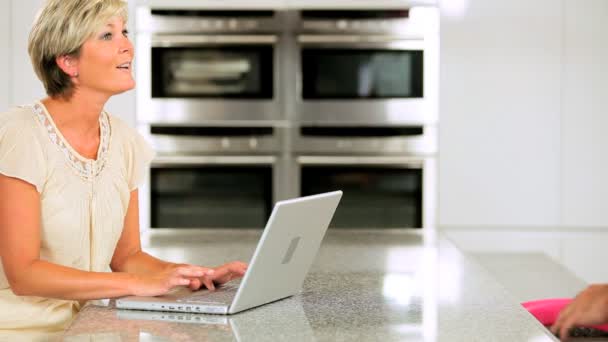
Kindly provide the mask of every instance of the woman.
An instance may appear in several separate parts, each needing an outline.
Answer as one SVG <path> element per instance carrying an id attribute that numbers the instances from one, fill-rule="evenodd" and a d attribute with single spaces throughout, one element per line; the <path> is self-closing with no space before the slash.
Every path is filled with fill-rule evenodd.
<path id="1" fill-rule="evenodd" d="M 164 262 L 141 251 L 138 221 L 138 189 L 153 153 L 142 137 L 120 120 L 102 111 L 109 97 L 134 88 L 132 74 L 133 47 L 127 35 L 126 24 L 127 19 L 126 4 L 121 0 L 50 0 L 45 3 L 31 30 L 28 49 L 36 74 L 43 83 L 48 97 L 30 106 L 21 107 L 0 115 L 0 256 L 2 260 L 0 271 L 0 330 L 11 329 L 43 331 L 64 330 L 86 300 L 135 295 L 150 296 L 161 295 L 178 286 L 188 286 L 194 290 L 204 286 L 212 290 L 214 286 L 244 275 L 247 265 L 238 261 L 214 268 Z"/>

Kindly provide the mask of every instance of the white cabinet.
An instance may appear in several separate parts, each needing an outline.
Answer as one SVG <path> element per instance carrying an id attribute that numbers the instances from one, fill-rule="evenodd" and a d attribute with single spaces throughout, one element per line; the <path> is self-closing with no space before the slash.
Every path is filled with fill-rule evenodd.
<path id="1" fill-rule="evenodd" d="M 608 227 L 608 134 L 608 39 L 608 2 L 604 0 L 523 1 L 471 0 L 453 17 L 446 12 L 442 19 L 442 32 L 440 122 L 440 224 L 444 226 L 519 226 Z"/>
<path id="2" fill-rule="evenodd" d="M 608 227 L 608 38 L 608 1 L 602 0 L 565 0 L 564 41 L 562 119 L 562 159 L 561 166 L 562 174 L 561 189 L 562 224 L 571 227 L 582 226 L 595 226 Z"/>
<path id="3" fill-rule="evenodd" d="M 462 16 L 455 17 L 443 15 L 441 23 L 440 135 L 439 217 L 441 226 L 459 225 L 494 226 L 551 226 L 559 223 L 560 150 L 561 42 L 562 8 L 552 0 L 526 1 L 470 0 Z"/>
<path id="4" fill-rule="evenodd" d="M 11 21 L 10 10 L 11 6 L 9 1 L 0 1 L 0 112 L 4 111 L 9 107 L 10 99 L 10 87 L 12 83 L 12 77 L 10 63 L 10 50 L 11 34 L 10 29 Z"/>

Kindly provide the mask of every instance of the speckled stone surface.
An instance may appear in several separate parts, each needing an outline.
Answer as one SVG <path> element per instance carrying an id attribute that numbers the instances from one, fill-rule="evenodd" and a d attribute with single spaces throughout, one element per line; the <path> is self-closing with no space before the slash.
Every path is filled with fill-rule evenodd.
<path id="1" fill-rule="evenodd" d="M 573 298 L 588 285 L 564 266 L 542 253 L 472 253 L 473 258 L 482 266 L 520 302 L 551 298 Z"/>
<path id="2" fill-rule="evenodd" d="M 326 237 L 301 293 L 293 297 L 230 316 L 142 312 L 116 310 L 111 303 L 107 306 L 86 306 L 62 337 L 62 341 L 534 341 L 556 341 L 545 328 L 534 320 L 494 278 L 473 260 L 465 256 L 444 238 L 426 237 L 417 232 L 377 231 L 343 231 L 331 230 Z M 213 265 L 236 259 L 249 261 L 261 231 L 193 231 L 177 235 L 158 232 L 144 239 L 145 248 L 153 255 L 174 261 Z"/>

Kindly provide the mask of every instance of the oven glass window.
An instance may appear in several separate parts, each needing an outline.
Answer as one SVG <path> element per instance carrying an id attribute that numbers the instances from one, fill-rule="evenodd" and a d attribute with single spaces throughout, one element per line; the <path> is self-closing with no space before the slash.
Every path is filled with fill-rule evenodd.
<path id="1" fill-rule="evenodd" d="M 302 52 L 302 95 L 304 99 L 354 99 L 419 98 L 423 97 L 423 52 L 411 50 L 370 50 L 348 49 L 326 49 L 304 48 Z"/>
<path id="2" fill-rule="evenodd" d="M 259 99 L 273 99 L 273 54 L 274 48 L 271 44 L 262 46 L 248 46 L 238 47 L 232 46 L 196 48 L 170 48 L 156 47 L 152 49 L 152 98 L 228 98 Z"/>
<path id="3" fill-rule="evenodd" d="M 151 227 L 156 228 L 263 228 L 270 214 L 272 203 L 272 166 L 251 167 L 220 167 L 152 168 L 151 173 Z"/>
<path id="4" fill-rule="evenodd" d="M 418 228 L 422 227 L 422 169 L 385 168 L 383 167 L 347 167 L 303 166 L 301 172 L 301 191 L 303 195 L 310 195 L 328 191 L 343 190 L 343 196 L 332 221 L 330 227 L 335 228 Z"/>

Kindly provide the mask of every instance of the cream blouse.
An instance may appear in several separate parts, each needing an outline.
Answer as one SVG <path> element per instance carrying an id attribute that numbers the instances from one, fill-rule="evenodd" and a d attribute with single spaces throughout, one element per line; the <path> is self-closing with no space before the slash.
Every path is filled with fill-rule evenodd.
<path id="1" fill-rule="evenodd" d="M 152 150 L 140 135 L 123 121 L 104 112 L 100 116 L 100 144 L 96 160 L 87 159 L 78 154 L 61 134 L 43 104 L 38 102 L 30 106 L 19 107 L 0 115 L 0 174 L 21 179 L 35 186 L 40 195 L 41 205 L 40 246 L 40 258 L 46 261 L 86 271 L 110 272 L 109 265 L 122 230 L 131 192 L 138 187 L 154 154 Z M 21 297 L 13 295 L 0 262 L 0 329 L 17 329 L 50 331 L 64 329 L 81 307 L 80 302 L 34 297 Z"/>

